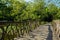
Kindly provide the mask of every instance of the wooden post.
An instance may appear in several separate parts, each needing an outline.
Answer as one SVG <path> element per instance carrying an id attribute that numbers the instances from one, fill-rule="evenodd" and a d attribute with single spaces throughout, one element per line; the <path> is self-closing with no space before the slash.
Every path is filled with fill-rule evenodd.
<path id="1" fill-rule="evenodd" d="M 52 23 L 53 31 L 54 29 L 53 33 L 55 33 L 57 38 L 59 38 L 56 40 L 59 40 L 60 38 L 60 20 L 53 20 Z"/>

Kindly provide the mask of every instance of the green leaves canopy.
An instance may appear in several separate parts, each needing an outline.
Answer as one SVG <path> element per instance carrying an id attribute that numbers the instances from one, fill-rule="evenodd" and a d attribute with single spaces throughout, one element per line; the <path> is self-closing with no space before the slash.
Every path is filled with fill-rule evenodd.
<path id="1" fill-rule="evenodd" d="M 35 0 L 32 2 L 26 2 L 23 0 L 24 1 L 19 0 L 21 1 L 15 0 L 2 0 L 4 1 L 1 0 L 0 3 L 0 20 L 14 21 L 18 21 L 27 20 L 39 20 L 37 19 L 43 20 L 47 19 L 47 21 L 51 19 L 49 18 L 52 17 L 52 19 L 57 19 L 58 18 L 59 20 L 60 16 L 59 14 L 60 14 L 59 8 L 54 4 L 52 4 L 52 3 L 46 6 L 44 0 Z"/>

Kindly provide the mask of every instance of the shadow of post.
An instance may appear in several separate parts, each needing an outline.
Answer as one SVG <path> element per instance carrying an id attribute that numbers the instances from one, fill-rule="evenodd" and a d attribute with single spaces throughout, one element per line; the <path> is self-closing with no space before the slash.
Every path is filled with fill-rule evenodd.
<path id="1" fill-rule="evenodd" d="M 49 32 L 47 37 L 46 40 L 53 40 L 53 36 L 52 31 L 50 27 L 50 25 L 48 25 L 49 27 L 48 28 Z"/>

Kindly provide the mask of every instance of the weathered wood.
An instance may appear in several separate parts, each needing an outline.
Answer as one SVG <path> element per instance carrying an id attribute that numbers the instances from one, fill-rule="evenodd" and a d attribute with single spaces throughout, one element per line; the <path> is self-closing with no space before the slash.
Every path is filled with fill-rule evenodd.
<path id="1" fill-rule="evenodd" d="M 1 40 L 4 40 L 4 36 L 7 35 L 8 39 L 11 40 L 11 37 L 12 37 L 12 40 L 13 40 L 14 37 L 16 36 L 16 37 L 19 36 L 20 37 L 22 37 L 25 34 L 26 35 L 26 32 L 28 35 L 29 31 L 30 31 L 34 29 L 37 27 L 37 25 L 39 24 L 37 21 L 35 22 L 35 21 L 27 20 L 28 21 L 12 22 L 12 21 L 0 21 L 0 29 L 2 30 L 2 37 Z M 8 31 L 9 26 L 11 26 L 11 30 L 10 31 Z M 14 25 L 16 27 L 15 30 L 13 28 Z M 4 29 L 6 27 L 6 29 Z M 12 35 L 10 35 L 11 33 Z M 37 23 L 38 23 L 38 24 Z M 36 27 L 35 26 L 36 26 Z M 11 31 L 12 30 L 12 31 Z M 8 31 L 8 32 L 7 31 Z M 4 35 L 3 35 L 4 34 Z"/>
<path id="2" fill-rule="evenodd" d="M 12 21 L 7 22 L 7 21 L 0 21 L 0 28 L 2 30 L 2 36 L 0 40 L 4 40 L 4 36 L 7 34 L 7 30 L 10 25 L 16 25 L 17 28 L 18 24 L 20 24 L 21 22 L 12 22 Z M 6 27 L 6 30 L 4 30 L 4 27 Z M 16 24 L 17 24 L 17 25 Z M 13 30 L 13 29 L 12 29 Z"/>
<path id="3" fill-rule="evenodd" d="M 60 38 L 60 20 L 53 20 L 52 23 L 52 25 L 54 32 L 56 35 L 58 39 L 59 40 Z"/>
<path id="4" fill-rule="evenodd" d="M 3 27 L 10 24 L 19 24 L 23 22 L 16 22 L 8 21 L 10 22 L 4 21 L 0 21 L 0 27 Z"/>

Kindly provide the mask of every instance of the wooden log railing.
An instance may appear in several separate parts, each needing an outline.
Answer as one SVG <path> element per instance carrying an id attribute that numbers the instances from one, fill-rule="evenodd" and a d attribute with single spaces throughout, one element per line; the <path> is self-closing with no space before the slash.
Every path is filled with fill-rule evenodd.
<path id="1" fill-rule="evenodd" d="M 3 21 L 0 21 L 0 28 L 2 31 L 0 36 L 1 37 L 0 40 L 14 40 L 15 37 L 23 37 L 23 35 L 25 35 L 27 33 L 28 35 L 29 31 L 33 30 L 36 27 L 36 25 L 39 25 L 39 24 L 35 23 L 35 21 L 23 21 L 23 22 L 6 22 L 6 21 L 4 22 Z M 1 36 L 2 35 L 2 36 Z"/>
<path id="2" fill-rule="evenodd" d="M 52 21 L 53 33 L 55 33 L 57 38 L 59 38 L 56 40 L 60 40 L 60 20 L 54 20 Z"/>
<path id="3" fill-rule="evenodd" d="M 5 35 L 9 36 L 8 39 L 11 39 L 9 35 L 7 34 L 10 32 L 7 33 L 9 26 L 11 26 L 12 32 L 12 34 L 14 34 L 14 30 L 13 30 L 12 26 L 15 25 L 17 30 L 18 31 L 17 27 L 19 23 L 20 24 L 22 22 L 6 22 L 0 21 L 0 28 L 2 31 L 2 36 L 0 40 L 7 40 L 5 38 L 6 36 Z M 10 36 L 13 38 L 15 37 Z M 6 29 L 3 28 L 6 27 Z M 18 33 L 20 32 L 16 32 Z M 12 40 L 13 40 L 13 39 L 12 38 Z"/>

